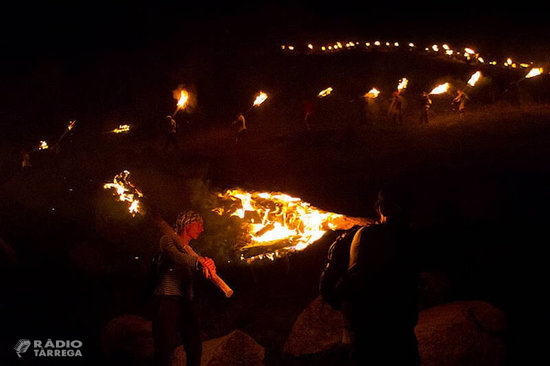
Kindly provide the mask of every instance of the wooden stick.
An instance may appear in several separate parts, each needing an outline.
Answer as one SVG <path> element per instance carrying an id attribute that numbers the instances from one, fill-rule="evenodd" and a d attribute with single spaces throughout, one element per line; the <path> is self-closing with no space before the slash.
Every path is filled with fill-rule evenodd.
<path id="1" fill-rule="evenodd" d="M 173 228 L 157 213 L 153 212 L 149 211 L 149 212 L 152 219 L 163 234 L 170 235 L 176 240 L 179 245 L 187 254 L 198 257 L 198 255 L 193 249 L 193 248 L 186 244 L 184 244 L 179 236 L 175 234 Z M 231 297 L 234 292 L 217 274 L 211 274 L 213 275 L 208 279 L 223 292 L 227 298 Z"/>

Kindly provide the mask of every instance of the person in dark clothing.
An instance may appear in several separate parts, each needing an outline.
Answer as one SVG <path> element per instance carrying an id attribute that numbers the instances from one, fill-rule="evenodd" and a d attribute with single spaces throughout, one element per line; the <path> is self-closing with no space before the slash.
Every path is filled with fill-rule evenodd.
<path id="1" fill-rule="evenodd" d="M 350 248 L 350 256 L 347 275 L 341 285 L 344 299 L 342 309 L 352 341 L 352 358 L 357 365 L 420 365 L 417 340 L 414 330 L 418 319 L 418 305 L 417 294 L 418 272 L 414 258 L 406 215 L 402 205 L 392 198 L 388 191 L 380 191 L 375 207 L 380 219 L 378 224 L 363 227 L 356 232 Z"/>
<path id="2" fill-rule="evenodd" d="M 173 352 L 181 340 L 187 356 L 187 365 L 200 366 L 202 351 L 199 320 L 195 308 L 193 288 L 193 272 L 201 271 L 207 279 L 215 273 L 216 269 L 213 259 L 187 254 L 180 246 L 174 236 L 178 235 L 183 243 L 187 244 L 192 240 L 197 238 L 203 230 L 203 221 L 200 215 L 193 211 L 186 211 L 179 214 L 176 222 L 175 233 L 171 235 L 164 235 L 160 240 L 160 257 L 158 261 L 158 280 L 154 293 L 153 335 L 155 350 L 155 366 L 162 366 L 170 365 Z"/>
<path id="3" fill-rule="evenodd" d="M 422 94 L 421 101 L 421 105 L 422 111 L 421 109 L 420 123 L 422 124 L 424 123 L 428 124 L 429 122 L 428 113 L 430 108 L 432 104 L 432 100 L 430 98 L 428 93 L 424 91 Z"/>
<path id="4" fill-rule="evenodd" d="M 163 150 L 167 150 L 170 146 L 174 147 L 177 150 L 179 150 L 179 145 L 177 139 L 177 124 L 173 116 L 169 115 L 165 117 L 169 120 L 170 124 L 163 149 Z"/>
<path id="5" fill-rule="evenodd" d="M 403 124 L 402 111 L 402 105 L 403 101 L 401 96 L 399 92 L 396 90 L 393 94 L 388 112 L 388 114 L 392 121 L 394 125 L 400 126 Z"/>

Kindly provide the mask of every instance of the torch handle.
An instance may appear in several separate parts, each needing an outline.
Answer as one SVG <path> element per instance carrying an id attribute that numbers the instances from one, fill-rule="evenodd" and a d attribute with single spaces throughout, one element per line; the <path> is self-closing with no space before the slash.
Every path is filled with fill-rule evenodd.
<path id="1" fill-rule="evenodd" d="M 179 245 L 187 254 L 198 257 L 198 254 L 188 245 L 183 243 L 179 237 L 175 234 L 171 226 L 157 213 L 152 210 L 150 212 L 153 220 L 160 230 L 165 234 L 171 235 L 177 242 Z M 223 292 L 227 298 L 231 297 L 234 292 L 216 273 L 208 279 Z"/>

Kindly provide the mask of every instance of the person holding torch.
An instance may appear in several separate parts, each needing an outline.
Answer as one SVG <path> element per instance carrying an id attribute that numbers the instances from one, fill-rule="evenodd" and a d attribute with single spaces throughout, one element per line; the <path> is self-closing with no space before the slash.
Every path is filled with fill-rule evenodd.
<path id="1" fill-rule="evenodd" d="M 171 365 L 172 353 L 178 345 L 178 336 L 182 341 L 187 357 L 187 365 L 197 366 L 201 363 L 202 347 L 199 320 L 195 309 L 193 287 L 193 272 L 201 272 L 207 280 L 216 274 L 216 267 L 214 261 L 210 258 L 189 254 L 182 248 L 174 236 L 177 235 L 185 245 L 198 238 L 204 230 L 202 217 L 194 211 L 184 211 L 178 215 L 175 226 L 175 231 L 172 235 L 166 234 L 160 238 L 160 252 L 157 263 L 157 280 L 154 296 L 153 332 L 155 351 L 155 366 Z"/>

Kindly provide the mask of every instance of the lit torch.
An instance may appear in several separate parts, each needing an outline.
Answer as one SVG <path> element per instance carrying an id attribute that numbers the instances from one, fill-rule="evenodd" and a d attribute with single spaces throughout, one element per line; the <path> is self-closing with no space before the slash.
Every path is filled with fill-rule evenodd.
<path id="1" fill-rule="evenodd" d="M 325 97 L 331 94 L 333 90 L 333 88 L 331 87 L 329 87 L 323 90 L 318 93 L 318 97 L 321 98 Z"/>
<path id="2" fill-rule="evenodd" d="M 449 87 L 449 83 L 445 83 L 435 87 L 429 94 L 437 95 L 438 94 L 442 94 L 448 91 Z"/>
<path id="3" fill-rule="evenodd" d="M 37 148 L 35 149 L 40 150 L 45 150 L 49 148 L 49 147 L 46 141 L 42 140 L 39 144 Z"/>
<path id="4" fill-rule="evenodd" d="M 380 91 L 375 88 L 373 88 L 363 96 L 366 98 L 370 98 L 373 99 L 377 98 L 380 92 Z"/>
<path id="5" fill-rule="evenodd" d="M 348 229 L 356 225 L 369 225 L 374 223 L 373 219 L 347 217 L 343 215 L 324 211 L 316 208 L 298 198 L 279 192 L 250 192 L 237 189 L 232 189 L 218 194 L 219 206 L 212 210 L 220 215 L 238 219 L 243 233 L 240 242 L 241 259 L 249 262 L 259 259 L 268 258 L 272 260 L 289 252 L 300 251 L 317 241 L 329 230 Z"/>
<path id="6" fill-rule="evenodd" d="M 481 76 L 481 72 L 479 70 L 472 75 L 467 83 L 469 86 L 473 87 L 477 83 Z"/>
<path id="7" fill-rule="evenodd" d="M 543 72 L 543 68 L 541 67 L 539 68 L 532 68 L 529 72 L 525 77 L 526 79 L 534 77 L 542 74 Z"/>
<path id="8" fill-rule="evenodd" d="M 407 88 L 408 84 L 408 79 L 406 78 L 404 78 L 399 81 L 397 89 L 399 93 L 400 92 L 405 89 Z"/>
<path id="9" fill-rule="evenodd" d="M 173 229 L 160 215 L 155 208 L 150 205 L 145 209 L 141 203 L 146 198 L 129 180 L 130 171 L 125 170 L 114 177 L 113 182 L 104 184 L 104 189 L 114 189 L 120 201 L 127 202 L 129 205 L 128 210 L 134 217 L 136 213 L 148 213 L 152 220 L 163 234 L 169 235 L 178 243 L 180 248 L 190 255 L 198 258 L 198 254 L 188 245 L 182 242 L 181 238 L 175 233 Z M 234 291 L 215 273 L 208 279 L 222 291 L 223 291 L 226 297 L 231 297 Z"/>
<path id="10" fill-rule="evenodd" d="M 256 106 L 258 106 L 262 104 L 268 97 L 268 96 L 265 92 L 261 91 L 259 91 L 258 94 L 256 94 L 254 101 L 252 105 L 243 115 L 246 114 Z"/>
<path id="11" fill-rule="evenodd" d="M 188 103 L 189 99 L 189 94 L 187 90 L 183 89 L 179 89 L 175 91 L 174 92 L 174 97 L 177 101 L 176 109 L 172 116 L 173 117 L 175 116 L 178 111 L 183 110 L 185 109 Z"/>

